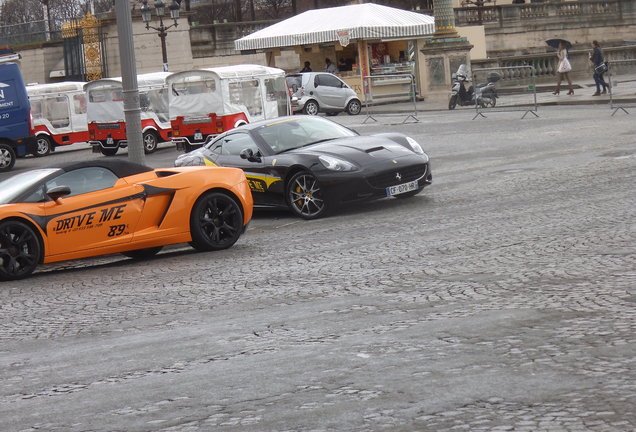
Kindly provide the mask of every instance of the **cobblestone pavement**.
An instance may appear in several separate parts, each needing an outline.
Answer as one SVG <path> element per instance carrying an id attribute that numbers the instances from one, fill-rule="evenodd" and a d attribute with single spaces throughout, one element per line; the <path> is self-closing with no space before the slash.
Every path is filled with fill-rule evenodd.
<path id="1" fill-rule="evenodd" d="M 411 200 L 382 200 L 347 209 L 321 221 L 301 221 L 284 212 L 258 212 L 246 235 L 229 251 L 196 254 L 186 246 L 171 247 L 151 261 L 137 262 L 115 256 L 45 266 L 29 280 L 0 284 L 0 431 L 361 431 L 564 431 L 636 431 L 636 124 L 629 115 L 610 117 L 606 107 L 541 108 L 540 118 L 519 120 L 519 113 L 503 113 L 472 121 L 472 110 L 425 113 L 420 124 L 388 125 L 402 120 L 383 118 L 384 123 L 361 125 L 362 117 L 339 116 L 334 118 L 365 133 L 400 130 L 418 139 L 432 157 L 434 184 Z M 165 146 L 147 161 L 154 166 L 171 163 L 177 153 Z M 54 154 L 49 161 L 87 158 L 90 153 L 83 149 Z M 44 159 L 23 160 L 23 167 L 47 163 Z"/>

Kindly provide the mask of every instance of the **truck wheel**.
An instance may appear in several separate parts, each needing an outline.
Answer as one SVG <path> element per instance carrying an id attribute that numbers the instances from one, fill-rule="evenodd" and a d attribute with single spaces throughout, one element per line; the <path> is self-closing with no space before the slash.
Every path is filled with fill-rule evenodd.
<path id="1" fill-rule="evenodd" d="M 39 135 L 37 138 L 37 149 L 35 155 L 37 157 L 42 157 L 48 155 L 52 150 L 52 145 L 50 137 L 46 135 Z"/>
<path id="2" fill-rule="evenodd" d="M 9 171 L 15 164 L 16 159 L 16 155 L 14 149 L 9 145 L 4 143 L 0 143 L 0 172 Z"/>
<path id="3" fill-rule="evenodd" d="M 158 140 L 157 136 L 154 131 L 150 131 L 144 132 L 142 137 L 144 150 L 145 154 L 150 154 L 156 151 L 158 144 Z"/>

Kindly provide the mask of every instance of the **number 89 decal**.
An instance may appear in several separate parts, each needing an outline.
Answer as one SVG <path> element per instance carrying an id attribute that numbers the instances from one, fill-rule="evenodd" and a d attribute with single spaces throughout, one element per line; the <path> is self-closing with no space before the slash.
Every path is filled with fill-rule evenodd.
<path id="1" fill-rule="evenodd" d="M 122 224 L 118 225 L 111 225 L 109 228 L 108 237 L 114 237 L 119 236 L 124 234 L 126 229 L 126 225 L 125 224 Z"/>

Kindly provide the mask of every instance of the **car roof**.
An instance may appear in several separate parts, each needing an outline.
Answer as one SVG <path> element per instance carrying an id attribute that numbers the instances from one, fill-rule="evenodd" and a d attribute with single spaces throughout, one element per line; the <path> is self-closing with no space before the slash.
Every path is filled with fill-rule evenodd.
<path id="1" fill-rule="evenodd" d="M 59 168 L 67 172 L 82 168 L 95 167 L 101 167 L 109 170 L 118 177 L 121 178 L 130 176 L 154 170 L 153 168 L 140 164 L 135 163 L 120 159 L 107 159 L 103 159 L 75 162 L 70 162 L 61 164 L 52 168 Z"/>

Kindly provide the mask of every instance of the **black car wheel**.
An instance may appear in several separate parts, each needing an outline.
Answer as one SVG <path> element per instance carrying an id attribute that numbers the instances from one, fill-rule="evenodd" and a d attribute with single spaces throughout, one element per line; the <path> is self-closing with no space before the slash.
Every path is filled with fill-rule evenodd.
<path id="1" fill-rule="evenodd" d="M 28 276 L 35 270 L 40 259 L 42 249 L 38 238 L 35 232 L 27 225 L 19 221 L 11 220 L 0 223 L 0 280 L 17 280 Z"/>
<path id="2" fill-rule="evenodd" d="M 143 138 L 142 136 L 143 141 L 144 151 L 146 154 L 150 154 L 156 151 L 158 146 L 158 139 L 156 133 L 153 131 L 148 131 L 143 133 Z"/>
<path id="3" fill-rule="evenodd" d="M 37 149 L 35 155 L 37 157 L 42 157 L 48 155 L 52 150 L 52 145 L 50 137 L 46 135 L 39 135 L 37 138 Z"/>
<path id="4" fill-rule="evenodd" d="M 352 99 L 348 104 L 346 108 L 346 112 L 350 115 L 358 115 L 361 111 L 361 104 L 359 100 L 355 99 Z"/>
<path id="5" fill-rule="evenodd" d="M 304 219 L 314 219 L 322 216 L 327 212 L 327 207 L 319 184 L 314 175 L 305 171 L 301 171 L 292 176 L 287 185 L 287 201 L 289 206 L 296 215 Z"/>
<path id="6" fill-rule="evenodd" d="M 151 257 L 155 255 L 161 251 L 162 245 L 157 247 L 147 248 L 143 249 L 128 251 L 122 253 L 123 255 L 136 260 L 146 259 Z"/>
<path id="7" fill-rule="evenodd" d="M 101 153 L 105 156 L 113 156 L 117 153 L 118 149 L 118 147 L 114 148 L 107 148 L 101 147 Z"/>
<path id="8" fill-rule="evenodd" d="M 226 193 L 215 191 L 210 191 L 201 196 L 195 204 L 191 214 L 190 226 L 192 239 L 191 245 L 197 250 L 208 251 L 225 249 L 231 247 L 239 238 L 243 230 L 243 218 L 242 211 L 238 203 Z"/>
<path id="9" fill-rule="evenodd" d="M 305 103 L 303 110 L 305 114 L 310 115 L 317 115 L 319 111 L 319 106 L 317 102 L 313 100 L 310 100 Z"/>
<path id="10" fill-rule="evenodd" d="M 458 95 L 452 95 L 449 102 L 449 110 L 453 110 L 456 107 L 457 103 Z"/>
<path id="11" fill-rule="evenodd" d="M 15 164 L 16 159 L 16 155 L 14 149 L 10 146 L 4 143 L 0 143 L 0 172 L 9 171 Z"/>

